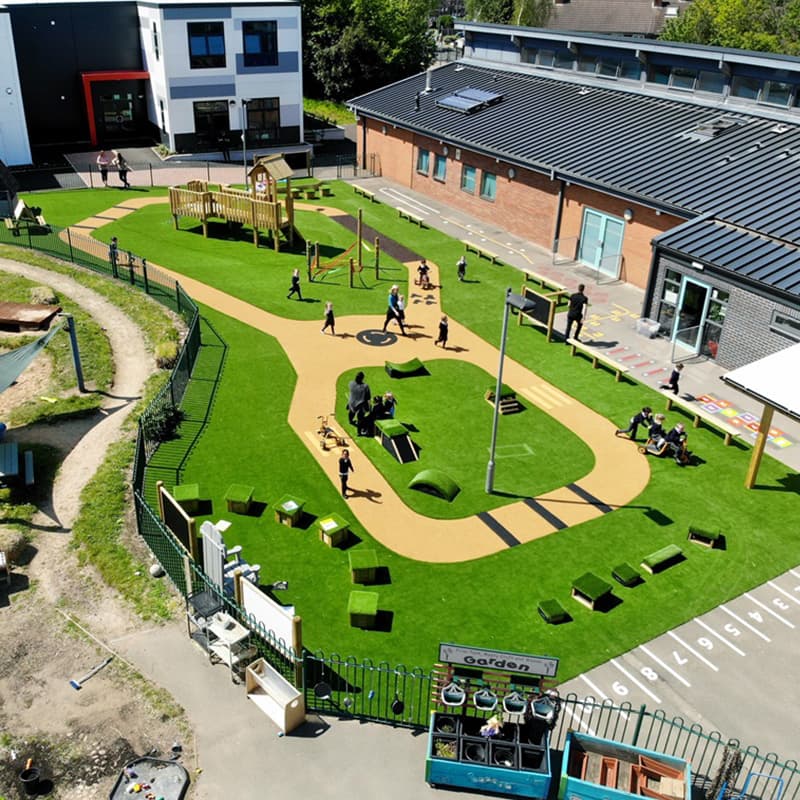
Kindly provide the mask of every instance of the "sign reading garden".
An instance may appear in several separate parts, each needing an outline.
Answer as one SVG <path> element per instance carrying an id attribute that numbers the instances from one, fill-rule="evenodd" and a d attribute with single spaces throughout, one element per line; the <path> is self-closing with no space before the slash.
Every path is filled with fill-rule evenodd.
<path id="1" fill-rule="evenodd" d="M 512 672 L 523 673 L 547 677 L 555 677 L 558 666 L 558 659 L 544 656 L 539 656 L 469 647 L 452 644 L 440 643 L 439 656 L 439 661 L 444 663 L 457 664 L 476 668 L 506 670 Z"/>

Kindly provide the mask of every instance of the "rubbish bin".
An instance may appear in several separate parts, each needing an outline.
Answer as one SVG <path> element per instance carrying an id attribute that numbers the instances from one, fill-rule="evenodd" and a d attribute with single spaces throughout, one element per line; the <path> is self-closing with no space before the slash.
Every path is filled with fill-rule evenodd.
<path id="1" fill-rule="evenodd" d="M 636 332 L 649 338 L 654 338 L 659 333 L 660 325 L 659 321 L 646 318 L 638 318 L 636 324 Z"/>
<path id="2" fill-rule="evenodd" d="M 23 770 L 22 771 L 19 776 L 26 796 L 35 796 L 39 794 L 40 780 L 40 773 L 38 768 L 31 767 Z"/>

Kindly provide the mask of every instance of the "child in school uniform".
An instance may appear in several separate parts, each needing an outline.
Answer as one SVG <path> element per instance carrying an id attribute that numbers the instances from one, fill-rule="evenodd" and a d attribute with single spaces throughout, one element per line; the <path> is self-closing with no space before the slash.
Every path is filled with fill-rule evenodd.
<path id="1" fill-rule="evenodd" d="M 438 337 L 434 343 L 436 345 L 441 344 L 444 350 L 447 346 L 448 334 L 448 319 L 447 315 L 442 315 L 439 325 Z"/>

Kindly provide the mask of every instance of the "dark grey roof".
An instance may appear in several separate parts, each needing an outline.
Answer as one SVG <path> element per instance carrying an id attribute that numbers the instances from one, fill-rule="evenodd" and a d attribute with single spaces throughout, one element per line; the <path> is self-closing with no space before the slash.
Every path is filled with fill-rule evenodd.
<path id="1" fill-rule="evenodd" d="M 426 75 L 422 73 L 349 101 L 356 111 L 370 117 L 499 159 L 503 163 L 522 166 L 689 217 L 710 213 L 716 217 L 800 245 L 800 216 L 797 199 L 800 182 L 800 125 L 692 102 L 626 90 L 615 86 L 578 82 L 477 63 L 457 62 L 432 71 L 430 78 L 433 91 L 425 93 Z M 502 94 L 504 100 L 470 115 L 437 106 L 438 98 L 467 87 Z M 698 135 L 694 128 L 728 114 L 740 123 L 710 135 Z M 415 94 L 420 93 L 419 111 L 415 111 Z"/>
<path id="2" fill-rule="evenodd" d="M 688 257 L 695 261 L 727 270 L 756 285 L 760 284 L 796 298 L 800 297 L 800 250 L 781 242 L 724 223 L 713 219 L 697 218 L 681 225 L 657 237 L 653 242 L 662 250 L 668 250 Z"/>

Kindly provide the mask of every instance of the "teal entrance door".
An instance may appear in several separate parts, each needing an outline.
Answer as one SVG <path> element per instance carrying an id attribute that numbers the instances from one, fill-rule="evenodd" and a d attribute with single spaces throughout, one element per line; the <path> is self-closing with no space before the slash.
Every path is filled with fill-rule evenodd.
<path id="1" fill-rule="evenodd" d="M 703 331 L 707 313 L 709 294 L 709 287 L 686 277 L 682 284 L 673 334 L 673 341 L 696 354 L 700 351 Z"/>
<path id="2" fill-rule="evenodd" d="M 591 209 L 585 209 L 582 223 L 579 252 L 579 260 L 597 269 L 601 274 L 615 279 L 619 278 L 624 230 L 624 220 L 601 213 Z"/>

